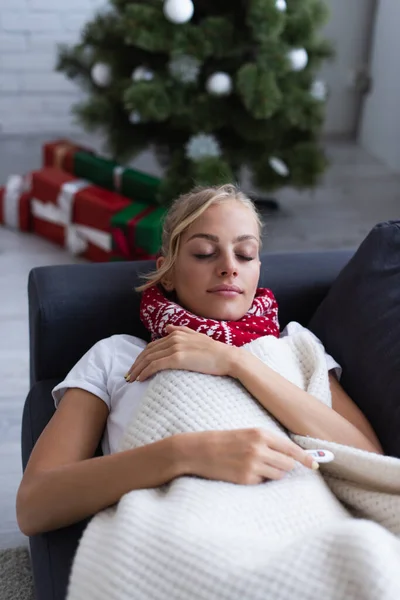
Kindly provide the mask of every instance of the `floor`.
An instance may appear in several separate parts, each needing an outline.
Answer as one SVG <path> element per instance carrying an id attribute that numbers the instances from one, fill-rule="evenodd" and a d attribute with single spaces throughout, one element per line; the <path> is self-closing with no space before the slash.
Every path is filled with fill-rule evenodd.
<path id="1" fill-rule="evenodd" d="M 281 211 L 266 215 L 264 248 L 267 252 L 288 251 L 358 246 L 372 227 L 378 222 L 400 218 L 400 174 L 394 174 L 354 144 L 341 142 L 331 143 L 326 145 L 331 165 L 321 185 L 312 193 L 299 194 L 293 190 L 285 189 L 278 193 Z M 28 310 L 26 287 L 29 270 L 37 266 L 78 262 L 53 245 L 30 234 L 23 234 L 0 227 L 0 480 L 0 548 L 27 545 L 27 539 L 19 532 L 15 518 L 15 495 L 21 477 L 20 430 L 23 405 L 29 387 Z M 4 183 L 8 174 L 25 172 L 40 167 L 42 142 L 52 136 L 26 138 L 0 138 L 0 186 Z M 154 170 L 154 164 L 145 156 L 140 159 L 138 166 Z"/>

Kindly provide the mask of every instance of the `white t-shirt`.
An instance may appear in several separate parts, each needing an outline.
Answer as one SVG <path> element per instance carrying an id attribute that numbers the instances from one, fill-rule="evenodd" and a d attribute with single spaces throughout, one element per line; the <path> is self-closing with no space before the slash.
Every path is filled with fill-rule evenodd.
<path id="1" fill-rule="evenodd" d="M 117 452 L 121 439 L 126 427 L 133 417 L 146 391 L 150 381 L 127 383 L 123 378 L 147 343 L 139 338 L 123 334 L 119 334 L 100 340 L 78 361 L 68 374 L 66 378 L 53 389 L 52 393 L 56 408 L 68 388 L 79 388 L 94 394 L 106 403 L 109 410 L 109 414 L 102 442 L 102 450 L 105 455 Z M 334 371 L 339 381 L 342 371 L 340 366 L 330 355 L 326 354 L 327 369 Z M 280 337 L 293 334 L 304 328 L 298 322 L 292 322 L 281 332 Z M 321 345 L 323 344 L 314 336 Z"/>

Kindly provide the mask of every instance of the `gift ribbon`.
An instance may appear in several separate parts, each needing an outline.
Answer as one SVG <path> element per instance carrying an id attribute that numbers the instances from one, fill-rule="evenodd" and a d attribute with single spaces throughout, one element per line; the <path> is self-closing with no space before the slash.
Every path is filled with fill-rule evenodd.
<path id="1" fill-rule="evenodd" d="M 75 195 L 81 190 L 92 185 L 89 181 L 81 179 L 77 179 L 75 180 L 66 182 L 62 185 L 59 193 L 57 199 L 56 203 L 65 214 L 68 222 L 72 222 L 73 218 L 73 208 L 75 199 Z"/>
<path id="2" fill-rule="evenodd" d="M 121 166 L 116 166 L 113 171 L 113 179 L 114 189 L 119 192 L 121 190 L 122 184 L 122 177 L 125 169 Z"/>
<path id="3" fill-rule="evenodd" d="M 114 227 L 112 231 L 113 238 L 119 252 L 126 258 L 132 258 L 132 252 L 130 249 L 129 243 L 121 229 Z M 129 229 L 133 227 L 143 218 L 149 214 L 154 211 L 154 206 L 147 207 L 130 220 L 126 224 Z M 141 249 L 136 250 L 134 240 L 133 241 L 133 246 L 135 254 L 141 251 Z"/>
<path id="4" fill-rule="evenodd" d="M 112 235 L 118 251 L 126 258 L 130 259 L 132 256 L 129 247 L 128 242 L 122 230 L 117 228 L 112 228 Z"/>
<path id="5" fill-rule="evenodd" d="M 73 151 L 76 147 L 76 146 L 68 142 L 61 144 L 55 148 L 54 153 L 54 155 L 53 166 L 57 168 L 61 169 L 65 158 L 68 152 Z"/>
<path id="6" fill-rule="evenodd" d="M 19 175 L 13 175 L 8 178 L 6 183 L 3 198 L 3 217 L 4 225 L 14 229 L 19 229 L 20 225 L 20 197 L 30 189 L 30 179 Z"/>
<path id="7" fill-rule="evenodd" d="M 110 233 L 86 226 L 71 223 L 67 215 L 60 206 L 55 205 L 51 203 L 45 203 L 33 197 L 32 202 L 32 215 L 43 220 L 62 226 L 66 227 L 65 242 L 67 248 L 74 256 L 83 253 L 87 248 L 89 243 L 91 243 L 107 252 L 111 252 L 111 237 Z"/>

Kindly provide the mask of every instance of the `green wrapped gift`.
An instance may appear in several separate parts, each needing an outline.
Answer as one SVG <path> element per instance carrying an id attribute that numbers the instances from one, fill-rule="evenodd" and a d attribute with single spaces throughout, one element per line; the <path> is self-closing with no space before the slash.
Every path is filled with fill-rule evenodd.
<path id="1" fill-rule="evenodd" d="M 157 204 L 157 193 L 161 180 L 148 174 L 141 172 L 129 167 L 125 168 L 114 161 L 86 152 L 76 152 L 74 156 L 74 174 L 78 177 L 86 179 L 99 186 L 119 193 L 131 199 L 150 204 Z"/>
<path id="2" fill-rule="evenodd" d="M 125 196 L 132 199 L 139 199 L 148 203 L 157 204 L 157 194 L 161 181 L 160 179 L 155 177 L 131 168 L 127 168 L 122 170 L 121 178 L 120 193 Z"/>
<path id="3" fill-rule="evenodd" d="M 121 257 L 128 259 L 147 259 L 154 258 L 161 246 L 161 242 L 164 217 L 168 209 L 164 207 L 155 207 L 143 202 L 133 202 L 133 203 L 114 215 L 111 219 L 111 229 L 113 245 L 113 252 Z"/>
<path id="4" fill-rule="evenodd" d="M 86 179 L 98 186 L 113 191 L 120 191 L 115 188 L 114 174 L 119 165 L 115 162 L 86 152 L 76 152 L 74 156 L 73 163 L 74 174 L 79 178 Z"/>

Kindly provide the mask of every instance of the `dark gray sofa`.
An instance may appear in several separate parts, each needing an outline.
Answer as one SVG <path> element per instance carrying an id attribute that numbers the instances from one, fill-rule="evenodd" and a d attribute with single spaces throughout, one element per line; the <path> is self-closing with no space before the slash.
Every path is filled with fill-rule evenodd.
<path id="1" fill-rule="evenodd" d="M 31 388 L 25 403 L 22 427 L 22 461 L 24 470 L 35 443 L 54 412 L 51 390 L 86 351 L 98 340 L 119 333 L 129 333 L 148 340 L 148 335 L 139 318 L 139 296 L 133 288 L 140 283 L 139 274 L 154 268 L 154 261 L 140 262 L 57 266 L 34 268 L 29 277 L 30 370 Z M 353 255 L 356 249 L 303 253 L 263 254 L 260 285 L 271 288 L 277 296 L 281 329 L 292 319 L 306 325 L 341 270 Z M 65 598 L 70 569 L 79 539 L 88 521 L 84 521 L 69 527 L 30 537 L 30 547 L 36 596 L 37 600 L 61 600 Z M 100 446 L 95 454 L 101 455 Z"/>

